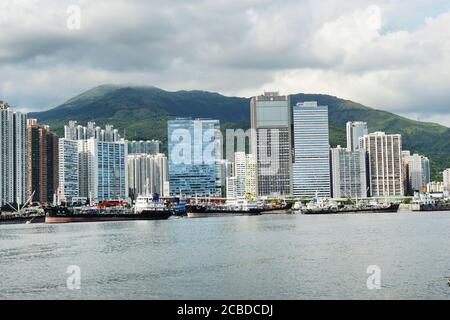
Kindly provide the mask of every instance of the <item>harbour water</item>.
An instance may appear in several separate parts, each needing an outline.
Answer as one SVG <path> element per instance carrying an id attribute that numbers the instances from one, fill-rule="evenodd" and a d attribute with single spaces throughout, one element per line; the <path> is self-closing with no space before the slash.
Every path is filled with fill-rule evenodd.
<path id="1" fill-rule="evenodd" d="M 142 221 L 70 224 L 64 225 L 0 225 L 0 299 L 450 299 L 450 288 L 446 282 L 450 275 L 450 212 L 415 213 L 401 212 L 397 214 L 332 215 L 322 216 L 288 215 L 267 215 L 251 217 L 228 217 L 197 219 L 177 218 L 166 221 Z M 367 268 L 374 265 L 381 269 L 381 289 L 369 290 L 367 286 Z M 80 270 L 80 290 L 70 290 L 67 285 L 68 266 L 78 266 Z"/>

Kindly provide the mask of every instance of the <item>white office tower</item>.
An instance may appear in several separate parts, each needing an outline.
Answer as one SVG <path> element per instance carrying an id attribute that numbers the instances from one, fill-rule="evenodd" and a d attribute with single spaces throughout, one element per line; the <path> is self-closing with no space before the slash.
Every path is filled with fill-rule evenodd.
<path id="1" fill-rule="evenodd" d="M 330 156 L 329 137 L 328 106 L 318 106 L 317 102 L 306 102 L 304 103 L 299 103 L 295 106 L 293 111 L 294 125 L 294 136 L 295 158 L 293 166 L 293 186 L 294 196 L 299 197 L 309 197 L 313 196 L 317 193 L 320 197 L 331 197 Z"/>
<path id="2" fill-rule="evenodd" d="M 66 202 L 71 202 L 73 198 L 77 198 L 80 196 L 79 187 L 79 166 L 78 145 L 78 141 L 63 138 L 58 140 L 58 144 L 59 170 L 58 168 L 59 176 L 59 192 L 60 200 Z"/>
<path id="3" fill-rule="evenodd" d="M 27 132 L 26 128 L 27 116 L 10 108 L 6 102 L 0 101 L 0 206 L 10 203 L 24 204 L 26 201 L 26 192 L 27 170 L 26 166 L 27 152 Z"/>
<path id="4" fill-rule="evenodd" d="M 151 195 L 156 193 L 162 196 L 169 196 L 167 188 L 165 188 L 168 182 L 168 166 L 167 157 L 163 154 L 149 155 L 151 154 L 132 154 L 127 157 L 129 192 L 130 196 L 134 199 L 141 195 Z"/>
<path id="5" fill-rule="evenodd" d="M 368 154 L 370 185 L 370 192 L 372 196 L 377 197 L 400 196 L 404 196 L 403 170 L 402 161 L 402 139 L 400 134 L 387 134 L 383 132 L 376 132 L 364 136 L 363 141 L 363 146 Z"/>
<path id="6" fill-rule="evenodd" d="M 256 156 L 257 166 L 257 192 L 259 196 L 269 196 L 292 195 L 292 183 L 291 179 L 292 165 L 291 130 L 291 109 L 289 96 L 281 96 L 276 92 L 265 92 L 264 95 L 253 97 L 251 101 L 251 125 L 252 131 L 251 142 L 252 154 Z"/>
<path id="7" fill-rule="evenodd" d="M 446 169 L 443 173 L 443 181 L 445 190 L 450 191 L 450 169 Z"/>
<path id="8" fill-rule="evenodd" d="M 366 160 L 366 152 L 362 149 L 355 151 L 351 151 L 345 148 L 338 147 L 331 149 L 332 169 L 332 182 L 333 198 L 344 198 L 361 199 L 367 197 L 367 183 Z"/>
<path id="9" fill-rule="evenodd" d="M 245 152 L 236 152 L 234 159 L 234 176 L 227 179 L 227 198 L 231 198 L 242 197 L 247 195 L 256 196 L 257 192 L 256 181 L 256 176 L 257 172 L 256 165 L 256 160 L 252 154 L 245 154 Z"/>
<path id="10" fill-rule="evenodd" d="M 362 145 L 362 138 L 366 135 L 368 134 L 368 127 L 366 122 L 357 121 L 355 122 L 348 122 L 346 126 L 347 138 L 347 149 L 350 151 L 355 151 L 360 149 Z"/>
<path id="11" fill-rule="evenodd" d="M 407 153 L 403 153 L 403 160 L 407 168 L 408 175 L 407 179 L 408 183 L 407 186 L 409 191 L 414 192 L 426 192 L 427 185 L 430 181 L 430 163 L 428 158 L 418 154 L 408 155 Z"/>

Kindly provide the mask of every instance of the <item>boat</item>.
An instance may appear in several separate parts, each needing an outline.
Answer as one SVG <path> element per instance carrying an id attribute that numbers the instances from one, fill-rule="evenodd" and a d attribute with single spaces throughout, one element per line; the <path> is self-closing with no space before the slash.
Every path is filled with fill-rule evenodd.
<path id="1" fill-rule="evenodd" d="M 189 218 L 219 217 L 228 216 L 249 216 L 260 215 L 263 209 L 259 207 L 257 202 L 249 200 L 245 198 L 239 198 L 235 199 L 228 199 L 225 204 L 219 203 L 213 203 L 209 202 L 205 203 L 197 203 L 186 205 L 187 214 Z"/>
<path id="2" fill-rule="evenodd" d="M 287 214 L 292 213 L 292 209 L 293 205 L 292 203 L 284 203 L 278 204 L 280 203 L 277 203 L 273 204 L 267 204 L 263 205 L 262 214 Z"/>
<path id="3" fill-rule="evenodd" d="M 40 223 L 44 223 L 45 221 L 45 215 L 37 215 L 33 216 L 25 215 L 9 215 L 7 216 L 5 215 L 0 218 L 0 224 L 23 224 Z"/>
<path id="4" fill-rule="evenodd" d="M 117 221 L 140 220 L 166 220 L 172 215 L 172 211 L 163 202 L 159 200 L 159 196 L 155 197 L 138 197 L 135 208 L 131 208 L 118 201 L 109 201 L 106 203 L 101 203 L 96 206 L 69 207 L 65 206 L 52 206 L 44 209 L 46 214 L 45 219 L 45 223 L 53 224 L 58 223 L 96 222 Z"/>
<path id="5" fill-rule="evenodd" d="M 399 211 L 400 204 L 396 203 L 382 203 L 378 204 L 370 204 L 355 206 L 350 206 L 338 207 L 334 205 L 318 207 L 308 207 L 302 210 L 302 214 L 310 215 L 325 214 L 338 214 L 375 213 L 395 213 Z"/>
<path id="6" fill-rule="evenodd" d="M 25 224 L 40 223 L 44 223 L 45 219 L 45 213 L 43 209 L 38 207 L 30 207 L 28 208 L 23 208 L 13 214 L 5 215 L 0 215 L 0 224 Z"/>

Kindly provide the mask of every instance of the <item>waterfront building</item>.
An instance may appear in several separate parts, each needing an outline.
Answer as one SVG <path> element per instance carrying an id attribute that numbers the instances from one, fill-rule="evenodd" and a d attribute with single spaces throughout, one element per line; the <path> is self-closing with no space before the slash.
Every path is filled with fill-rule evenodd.
<path id="1" fill-rule="evenodd" d="M 168 121 L 168 140 L 169 183 L 171 197 L 180 195 L 188 197 L 203 196 L 221 196 L 221 186 L 218 160 L 221 160 L 222 150 L 221 152 L 220 125 L 219 120 L 203 119 L 178 119 Z"/>
<path id="2" fill-rule="evenodd" d="M 75 141 L 77 145 L 78 173 L 78 196 L 96 201 L 103 201 L 128 198 L 128 194 L 129 190 L 128 185 L 127 160 L 128 150 L 127 141 L 121 138 L 117 130 L 111 125 L 106 125 L 104 129 L 100 127 L 96 126 L 95 122 L 88 122 L 87 126 L 78 125 L 76 121 L 71 121 L 65 127 L 65 138 L 71 141 Z"/>
<path id="3" fill-rule="evenodd" d="M 280 196 L 292 194 L 292 182 L 291 178 L 292 170 L 292 146 L 291 127 L 292 123 L 291 114 L 291 105 L 289 96 L 282 96 L 275 92 L 265 92 L 264 95 L 253 97 L 250 104 L 251 114 L 251 126 L 252 130 L 251 139 L 251 145 L 252 153 L 256 158 L 256 163 L 257 173 L 256 178 L 257 192 L 259 196 Z"/>
<path id="4" fill-rule="evenodd" d="M 428 158 L 424 156 L 417 154 L 410 155 L 410 153 L 403 152 L 403 160 L 406 167 L 407 165 L 407 170 L 408 174 L 407 179 L 407 190 L 411 194 L 415 192 L 426 192 L 427 185 L 430 181 L 430 163 Z"/>
<path id="5" fill-rule="evenodd" d="M 399 196 L 404 196 L 403 172 L 402 159 L 402 137 L 398 134 L 387 134 L 383 132 L 376 132 L 364 136 L 363 141 L 363 147 L 368 154 L 370 185 L 370 194 L 376 197 Z"/>
<path id="6" fill-rule="evenodd" d="M 430 193 L 444 193 L 445 189 L 445 186 L 443 182 L 438 182 L 434 181 L 427 184 L 427 192 Z"/>
<path id="7" fill-rule="evenodd" d="M 36 119 L 28 119 L 27 124 L 27 193 L 29 198 L 33 194 L 31 201 L 46 204 L 52 202 L 54 194 L 57 192 L 59 176 L 58 175 L 58 138 L 56 134 L 52 133 L 47 125 L 39 125 Z"/>
<path id="8" fill-rule="evenodd" d="M 444 188 L 448 191 L 450 191 L 450 169 L 446 169 L 443 173 L 443 178 Z"/>
<path id="9" fill-rule="evenodd" d="M 128 153 L 129 155 L 134 154 L 145 154 L 156 155 L 161 153 L 162 151 L 162 145 L 161 141 L 157 140 L 148 140 L 144 141 L 140 140 L 142 141 L 128 141 Z"/>
<path id="10" fill-rule="evenodd" d="M 111 141 L 100 141 L 92 137 L 86 140 L 79 140 L 77 143 L 79 158 L 79 183 L 80 197 L 85 197 L 92 200 L 99 201 L 103 201 L 128 198 L 128 187 L 127 150 L 126 141 L 122 140 L 110 142 Z"/>
<path id="11" fill-rule="evenodd" d="M 26 193 L 27 171 L 26 167 L 27 159 L 27 135 L 26 126 L 27 116 L 13 109 L 6 102 L 0 101 L 0 206 L 4 206 L 8 203 L 13 203 L 24 204 L 27 200 Z"/>
<path id="12" fill-rule="evenodd" d="M 346 126 L 347 140 L 347 149 L 350 151 L 355 151 L 361 149 L 362 145 L 362 138 L 369 133 L 368 131 L 368 127 L 366 122 L 356 121 L 354 122 L 347 122 Z"/>
<path id="13" fill-rule="evenodd" d="M 234 176 L 227 180 L 227 198 L 231 198 L 242 197 L 246 195 L 250 195 L 254 196 L 257 194 L 256 179 L 257 170 L 256 167 L 256 161 L 252 154 L 247 154 L 244 152 L 235 152 L 234 156 L 234 160 L 233 167 Z M 228 185 L 229 182 L 232 185 Z"/>
<path id="14" fill-rule="evenodd" d="M 232 177 L 233 175 L 233 163 L 230 161 L 225 159 L 221 159 L 217 161 L 218 165 L 218 171 L 217 171 L 219 175 L 218 179 L 220 180 L 220 184 L 223 196 L 224 195 L 226 194 L 227 186 L 227 178 Z"/>
<path id="15" fill-rule="evenodd" d="M 405 195 L 412 195 L 414 194 L 411 188 L 410 178 L 409 171 L 409 164 L 408 160 L 411 155 L 411 152 L 407 150 L 403 150 L 402 153 L 402 168 L 403 182 Z"/>
<path id="16" fill-rule="evenodd" d="M 332 190 L 333 198 L 348 198 L 359 199 L 367 197 L 367 186 L 366 157 L 366 153 L 364 149 L 360 149 L 353 151 L 337 146 L 339 147 L 331 149 L 332 169 Z"/>
<path id="17" fill-rule="evenodd" d="M 80 197 L 79 186 L 79 166 L 78 145 L 78 141 L 61 138 L 58 142 L 58 153 L 59 159 L 58 161 L 59 165 L 58 169 L 59 181 L 59 197 L 61 201 L 67 202 L 71 202 L 72 199 Z"/>
<path id="18" fill-rule="evenodd" d="M 313 197 L 316 193 L 321 197 L 331 197 L 330 158 L 328 111 L 328 106 L 318 106 L 317 102 L 305 102 L 296 104 L 293 111 L 294 125 L 294 141 L 295 155 L 293 167 L 293 192 L 295 197 Z"/>
<path id="19" fill-rule="evenodd" d="M 127 156 L 128 175 L 129 193 L 131 198 L 135 199 L 140 195 L 151 195 L 156 193 L 162 196 L 170 196 L 166 192 L 168 181 L 168 168 L 167 157 L 163 154 L 156 154 L 156 155 L 141 153 L 143 154 L 131 154 Z"/>

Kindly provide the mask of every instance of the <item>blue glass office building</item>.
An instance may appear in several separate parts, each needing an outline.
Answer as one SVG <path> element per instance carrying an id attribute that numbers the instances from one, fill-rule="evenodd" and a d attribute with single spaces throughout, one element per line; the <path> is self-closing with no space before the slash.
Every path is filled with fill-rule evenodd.
<path id="1" fill-rule="evenodd" d="M 200 197 L 221 195 L 220 176 L 218 173 L 218 160 L 222 158 L 220 132 L 220 124 L 219 120 L 202 119 L 177 119 L 168 121 L 168 145 L 169 185 L 171 196 Z"/>
<path id="2" fill-rule="evenodd" d="M 306 102 L 304 103 L 299 103 L 293 108 L 294 134 L 295 160 L 293 166 L 293 191 L 295 197 L 309 197 L 314 196 L 317 192 L 320 197 L 331 197 L 330 157 L 329 135 L 328 110 L 328 106 L 318 106 L 316 102 Z"/>

